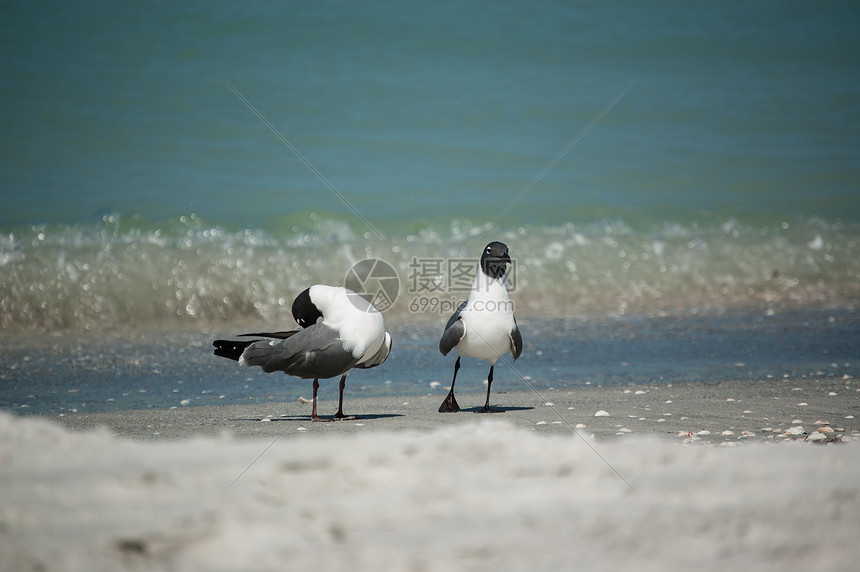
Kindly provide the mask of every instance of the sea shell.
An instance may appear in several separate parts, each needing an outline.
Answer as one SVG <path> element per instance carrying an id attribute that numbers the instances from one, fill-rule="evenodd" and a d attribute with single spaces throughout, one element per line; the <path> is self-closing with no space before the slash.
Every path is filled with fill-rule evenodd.
<path id="1" fill-rule="evenodd" d="M 805 440 L 814 442 L 819 441 L 823 441 L 827 439 L 827 437 L 822 433 L 818 432 L 814 432 L 808 436 Z"/>
<path id="2" fill-rule="evenodd" d="M 805 433 L 803 427 L 798 425 L 799 426 L 792 427 L 786 430 L 783 434 L 792 436 L 796 435 L 800 435 Z"/>
<path id="3" fill-rule="evenodd" d="M 592 416 L 597 417 L 609 416 L 610 415 L 607 411 L 603 410 L 599 410 Z"/>

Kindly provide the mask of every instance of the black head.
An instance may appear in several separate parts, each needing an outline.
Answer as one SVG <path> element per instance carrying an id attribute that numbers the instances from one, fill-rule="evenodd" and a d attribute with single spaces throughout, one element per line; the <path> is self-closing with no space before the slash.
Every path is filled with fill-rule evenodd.
<path id="1" fill-rule="evenodd" d="M 323 316 L 317 307 L 312 303 L 310 295 L 310 287 L 298 295 L 294 301 L 292 307 L 292 314 L 297 323 L 303 328 L 307 327 L 316 323 L 319 318 Z"/>
<path id="2" fill-rule="evenodd" d="M 492 278 L 499 279 L 503 276 L 506 270 L 506 265 L 512 263 L 508 253 L 508 247 L 503 243 L 495 241 L 488 244 L 483 251 L 480 262 L 480 266 L 484 274 Z"/>

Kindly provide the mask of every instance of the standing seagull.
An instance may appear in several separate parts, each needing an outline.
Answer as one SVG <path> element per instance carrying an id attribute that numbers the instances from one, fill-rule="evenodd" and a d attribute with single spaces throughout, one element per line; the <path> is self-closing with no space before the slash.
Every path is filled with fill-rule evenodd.
<path id="1" fill-rule="evenodd" d="M 382 315 L 371 303 L 346 288 L 315 284 L 302 292 L 293 302 L 292 314 L 302 329 L 280 332 L 244 334 L 242 336 L 258 336 L 272 339 L 243 341 L 217 340 L 213 342 L 215 355 L 235 360 L 245 366 L 259 366 L 267 373 L 279 371 L 305 379 L 313 378 L 312 420 L 322 421 L 316 410 L 319 380 L 340 376 L 339 403 L 334 419 L 347 419 L 343 412 L 343 395 L 347 374 L 352 367 L 365 368 L 374 367 L 384 362 L 390 353 L 392 343 L 390 335 L 386 332 Z"/>
<path id="2" fill-rule="evenodd" d="M 509 351 L 515 361 L 521 355 L 523 347 L 522 338 L 514 317 L 512 305 L 508 292 L 506 278 L 507 264 L 511 263 L 507 246 L 500 242 L 490 242 L 483 251 L 477 273 L 469 297 L 449 319 L 439 344 L 440 353 L 445 356 L 455 347 L 458 353 L 450 391 L 440 407 L 438 412 L 456 412 L 460 410 L 454 395 L 454 386 L 460 365 L 462 355 L 487 360 L 490 364 L 486 402 L 480 413 L 498 412 L 489 406 L 490 392 L 493 379 L 494 365 L 501 356 Z"/>

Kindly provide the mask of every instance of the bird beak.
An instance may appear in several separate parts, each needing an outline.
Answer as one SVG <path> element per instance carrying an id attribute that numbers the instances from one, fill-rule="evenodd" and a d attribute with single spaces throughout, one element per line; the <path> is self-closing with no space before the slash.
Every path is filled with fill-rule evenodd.
<path id="1" fill-rule="evenodd" d="M 512 262 L 507 252 L 505 252 L 500 259 L 501 260 L 507 264 L 511 264 Z"/>

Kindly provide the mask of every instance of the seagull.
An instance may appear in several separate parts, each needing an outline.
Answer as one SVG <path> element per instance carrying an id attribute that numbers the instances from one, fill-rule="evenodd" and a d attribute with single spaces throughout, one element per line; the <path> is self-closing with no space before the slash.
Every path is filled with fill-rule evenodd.
<path id="1" fill-rule="evenodd" d="M 500 412 L 490 408 L 489 403 L 494 366 L 499 358 L 510 351 L 514 361 L 522 354 L 523 341 L 513 313 L 513 305 L 509 297 L 506 278 L 507 264 L 511 263 L 507 246 L 500 242 L 491 242 L 484 249 L 469 297 L 451 317 L 447 323 L 439 344 L 439 349 L 443 356 L 456 347 L 458 356 L 454 366 L 454 373 L 449 393 L 439 408 L 438 412 L 456 412 L 460 410 L 454 395 L 454 386 L 462 355 L 487 360 L 490 365 L 486 402 L 480 413 Z"/>
<path id="2" fill-rule="evenodd" d="M 266 339 L 231 341 L 216 339 L 213 343 L 215 355 L 235 360 L 246 366 L 260 366 L 265 373 L 279 371 L 304 379 L 313 379 L 312 420 L 317 421 L 332 420 L 319 417 L 316 409 L 319 380 L 340 376 L 338 410 L 333 419 L 350 419 L 343 414 L 343 395 L 347 374 L 353 367 L 370 368 L 382 364 L 390 354 L 392 343 L 390 334 L 386 331 L 382 315 L 370 302 L 347 288 L 319 284 L 309 287 L 297 296 L 292 306 L 292 314 L 301 329 L 277 332 L 242 334 L 241 337 L 261 337 Z"/>

